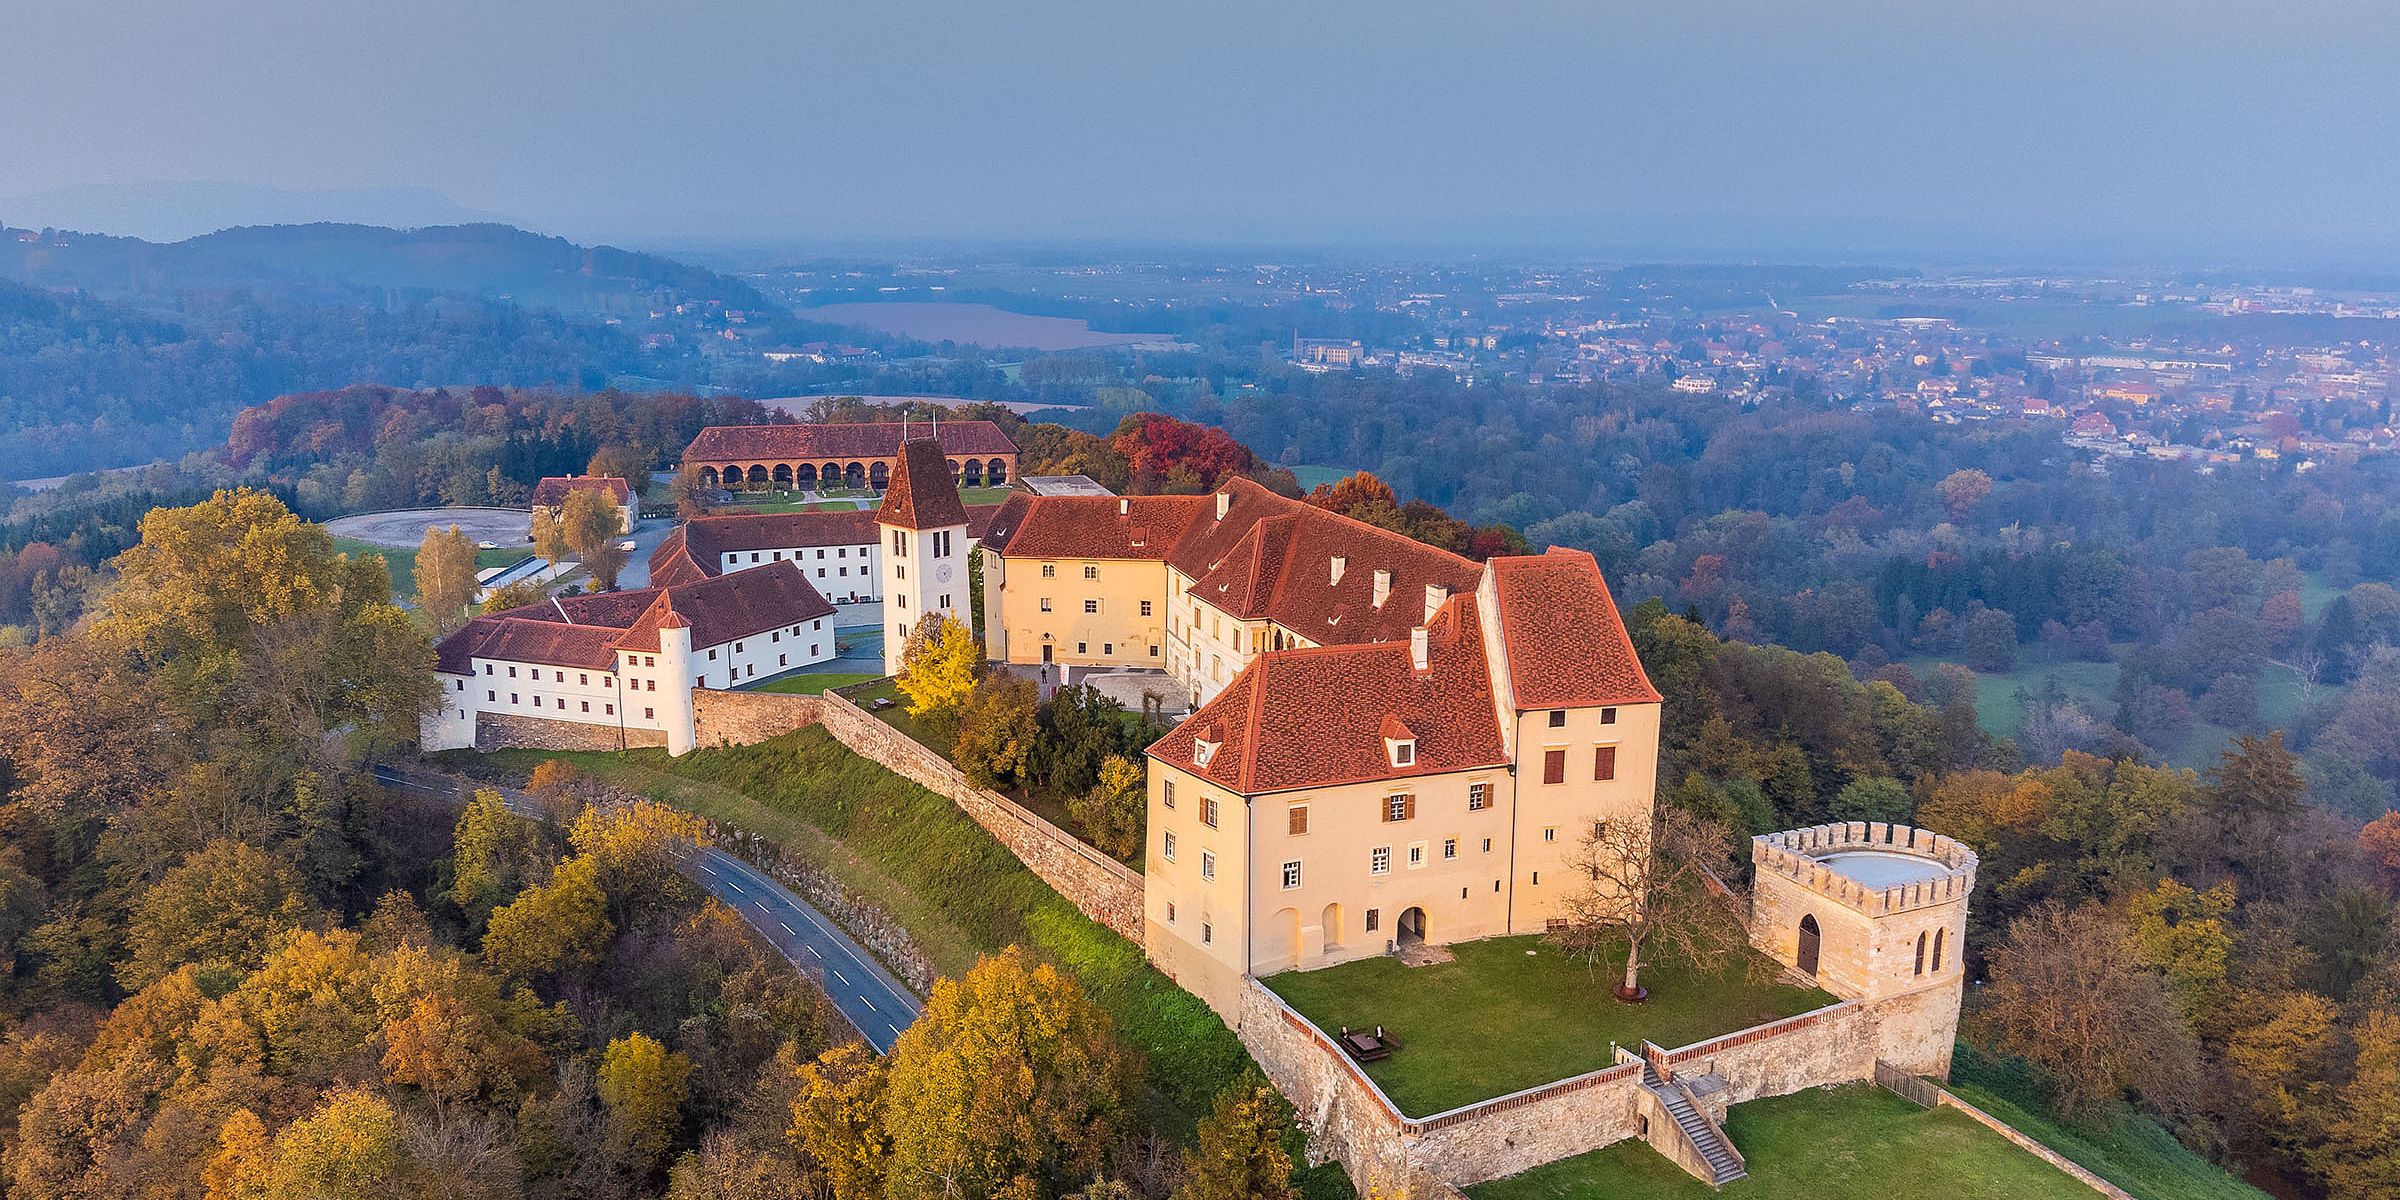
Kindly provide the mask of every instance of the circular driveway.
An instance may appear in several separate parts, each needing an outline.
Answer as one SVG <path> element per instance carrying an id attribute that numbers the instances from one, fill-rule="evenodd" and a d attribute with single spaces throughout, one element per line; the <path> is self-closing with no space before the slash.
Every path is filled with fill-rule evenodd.
<path id="1" fill-rule="evenodd" d="M 528 510 L 484 507 L 444 507 L 361 514 L 336 518 L 324 524 L 330 533 L 389 547 L 411 549 L 417 548 L 428 530 L 456 525 L 472 540 L 502 548 L 515 548 L 530 544 L 530 514 Z"/>

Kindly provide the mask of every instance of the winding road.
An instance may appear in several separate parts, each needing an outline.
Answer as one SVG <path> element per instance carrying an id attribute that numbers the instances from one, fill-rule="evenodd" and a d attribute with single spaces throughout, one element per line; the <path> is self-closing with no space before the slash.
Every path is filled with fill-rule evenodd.
<path id="1" fill-rule="evenodd" d="M 915 996 L 864 949 L 815 908 L 758 869 L 716 847 L 702 845 L 683 863 L 684 873 L 738 913 L 788 960 L 819 983 L 844 1018 L 879 1052 L 888 1052 L 923 1008 Z M 475 783 L 447 775 L 376 764 L 369 770 L 386 787 L 424 793 L 462 803 L 475 786 L 494 786 L 512 812 L 532 820 L 542 820 L 540 807 L 530 796 L 516 789 Z"/>

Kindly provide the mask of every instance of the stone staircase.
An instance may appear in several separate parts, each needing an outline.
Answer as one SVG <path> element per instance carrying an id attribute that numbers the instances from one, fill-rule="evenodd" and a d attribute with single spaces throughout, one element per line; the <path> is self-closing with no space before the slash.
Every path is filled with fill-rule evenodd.
<path id="1" fill-rule="evenodd" d="M 1716 1188 L 1746 1177 L 1746 1170 L 1738 1155 L 1717 1130 L 1695 1107 L 1684 1089 L 1661 1078 L 1650 1064 L 1644 1063 L 1642 1081 L 1677 1124 L 1683 1136 L 1706 1164 L 1710 1174 L 1702 1178 Z"/>

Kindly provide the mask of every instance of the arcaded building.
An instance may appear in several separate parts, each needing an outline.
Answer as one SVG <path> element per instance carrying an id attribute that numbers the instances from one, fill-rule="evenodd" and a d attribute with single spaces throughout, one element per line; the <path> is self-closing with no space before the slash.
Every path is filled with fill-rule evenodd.
<path id="1" fill-rule="evenodd" d="M 1002 486 L 1016 477 L 1018 448 L 995 423 L 983 419 L 932 424 L 924 422 L 718 426 L 703 428 L 687 449 L 683 462 L 697 468 L 703 484 L 731 491 L 814 490 L 821 488 L 885 489 L 897 467 L 904 439 L 935 437 L 953 480 L 963 486 Z"/>

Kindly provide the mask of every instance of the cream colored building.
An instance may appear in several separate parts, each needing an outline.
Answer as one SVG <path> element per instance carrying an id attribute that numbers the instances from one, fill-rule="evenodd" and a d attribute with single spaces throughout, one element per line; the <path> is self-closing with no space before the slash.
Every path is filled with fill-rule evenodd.
<path id="1" fill-rule="evenodd" d="M 1244 978 L 1380 955 L 1411 942 L 1441 943 L 1548 929 L 1578 885 L 1570 859 L 1594 822 L 1649 819 L 1655 783 L 1659 706 L 1591 556 L 1566 551 L 1491 560 L 1472 589 L 1450 597 L 1401 640 L 1259 652 L 1198 712 L 1151 748 L 1145 943 L 1153 962 L 1232 1020 Z"/>

